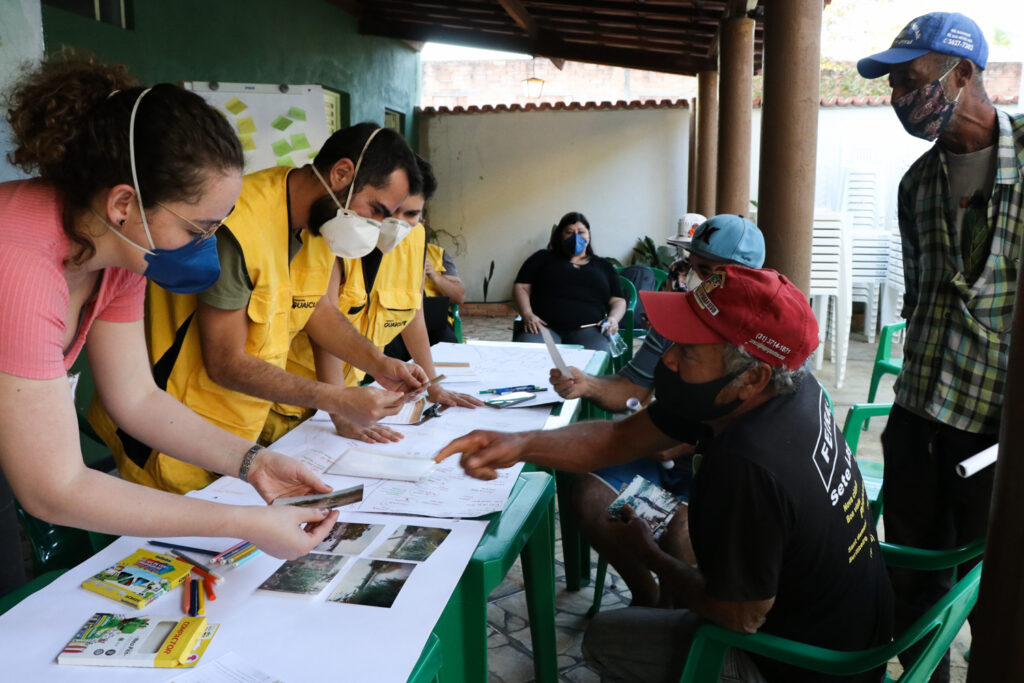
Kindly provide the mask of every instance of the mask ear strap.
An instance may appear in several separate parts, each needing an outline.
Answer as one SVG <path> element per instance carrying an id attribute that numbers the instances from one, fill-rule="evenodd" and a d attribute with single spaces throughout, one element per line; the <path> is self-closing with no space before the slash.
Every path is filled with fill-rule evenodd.
<path id="1" fill-rule="evenodd" d="M 323 185 L 340 209 L 342 205 L 333 191 L 317 169 L 314 164 L 310 164 L 313 171 L 316 176 Z"/>
<path id="2" fill-rule="evenodd" d="M 356 163 L 351 183 L 350 184 L 348 196 L 345 205 L 345 209 L 348 209 L 353 193 L 357 176 L 365 153 L 372 140 L 383 128 L 378 128 L 369 136 L 361 151 Z"/>
<path id="3" fill-rule="evenodd" d="M 148 87 L 139 95 L 134 104 L 131 113 L 129 129 L 129 141 L 130 161 L 133 183 L 136 194 L 142 221 L 151 249 L 156 248 L 149 229 L 147 219 L 142 201 L 135 160 L 134 130 L 137 111 L 143 97 L 153 89 Z"/>

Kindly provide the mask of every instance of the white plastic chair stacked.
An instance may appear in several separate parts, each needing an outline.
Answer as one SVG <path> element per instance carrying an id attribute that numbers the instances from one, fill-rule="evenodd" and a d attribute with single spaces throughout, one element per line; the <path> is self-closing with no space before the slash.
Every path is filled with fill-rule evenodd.
<path id="1" fill-rule="evenodd" d="M 889 233 L 889 257 L 886 279 L 881 299 L 881 318 L 880 322 L 882 326 L 902 319 L 903 297 L 905 290 L 904 269 L 901 238 L 898 229 Z"/>
<path id="2" fill-rule="evenodd" d="M 869 343 L 874 343 L 876 333 L 881 289 L 885 283 L 889 248 L 889 236 L 880 226 L 881 207 L 884 203 L 879 195 L 876 171 L 861 169 L 852 169 L 847 172 L 844 187 L 843 210 L 847 217 L 849 227 L 852 231 L 852 300 L 865 302 L 865 331 Z"/>
<path id="3" fill-rule="evenodd" d="M 850 321 L 852 308 L 852 282 L 850 229 L 844 227 L 845 219 L 842 213 L 817 210 L 813 224 L 810 292 L 812 308 L 819 324 L 819 344 L 814 356 L 814 367 L 816 371 L 821 369 L 824 358 L 824 343 L 831 340 L 831 358 L 836 368 L 836 387 L 841 388 L 845 380 L 846 362 L 848 354 Z"/>

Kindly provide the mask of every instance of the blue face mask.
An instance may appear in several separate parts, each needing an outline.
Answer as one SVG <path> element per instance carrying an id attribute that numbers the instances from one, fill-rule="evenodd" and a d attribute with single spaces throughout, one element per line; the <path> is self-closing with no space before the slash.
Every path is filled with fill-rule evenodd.
<path id="1" fill-rule="evenodd" d="M 584 252 L 587 246 L 587 241 L 581 234 L 574 233 L 563 240 L 563 250 L 571 257 L 578 256 Z"/>

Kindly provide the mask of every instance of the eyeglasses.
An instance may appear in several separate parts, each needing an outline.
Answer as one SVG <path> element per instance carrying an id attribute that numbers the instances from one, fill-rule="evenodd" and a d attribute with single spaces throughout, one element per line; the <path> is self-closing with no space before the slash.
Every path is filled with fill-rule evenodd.
<path id="1" fill-rule="evenodd" d="M 219 228 L 223 225 L 227 218 L 227 216 L 210 227 L 205 228 L 175 211 L 168 206 L 160 202 L 156 202 L 157 205 L 166 210 L 195 228 L 192 232 L 198 236 L 200 242 L 204 241 L 212 237 Z"/>

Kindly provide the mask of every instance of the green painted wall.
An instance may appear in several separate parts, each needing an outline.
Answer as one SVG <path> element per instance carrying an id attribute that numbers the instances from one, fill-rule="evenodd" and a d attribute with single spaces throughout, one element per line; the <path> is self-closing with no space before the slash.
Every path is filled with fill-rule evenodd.
<path id="1" fill-rule="evenodd" d="M 415 147 L 413 111 L 420 98 L 420 54 L 401 41 L 358 35 L 356 18 L 323 0 L 129 0 L 134 28 L 127 31 L 43 5 L 43 26 L 46 49 L 51 52 L 65 45 L 89 49 L 103 59 L 125 63 L 133 74 L 145 84 L 193 80 L 222 82 L 319 84 L 349 94 L 351 123 L 372 121 L 383 124 L 385 107 L 405 113 L 405 133 Z"/>

